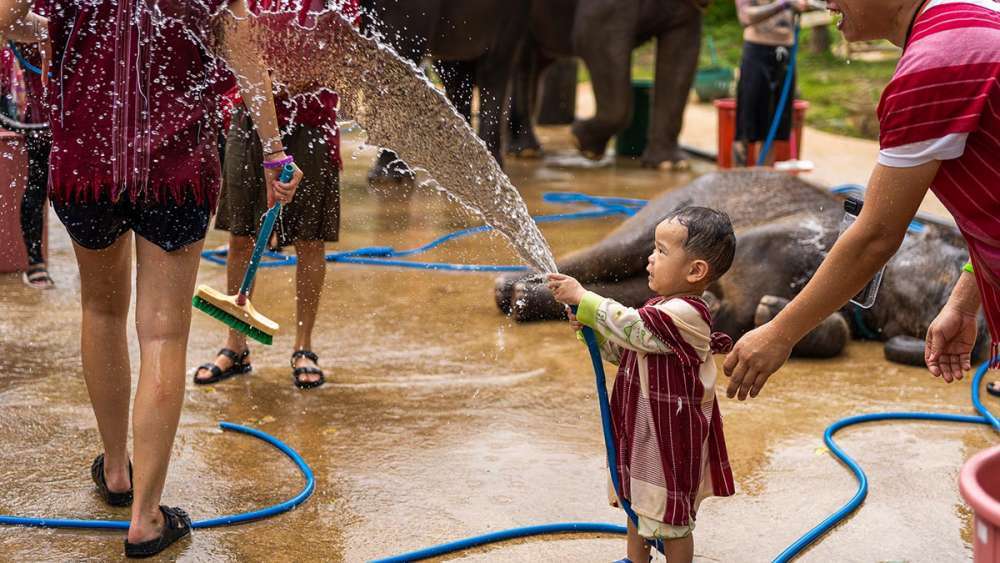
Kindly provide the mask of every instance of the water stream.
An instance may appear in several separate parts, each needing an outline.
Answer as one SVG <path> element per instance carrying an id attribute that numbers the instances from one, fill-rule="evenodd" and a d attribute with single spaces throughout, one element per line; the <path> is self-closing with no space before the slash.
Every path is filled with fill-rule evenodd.
<path id="1" fill-rule="evenodd" d="M 336 91 L 341 99 L 340 110 L 353 118 L 366 130 L 368 144 L 392 149 L 412 168 L 425 173 L 432 179 L 423 183 L 431 185 L 504 235 L 522 259 L 540 271 L 556 271 L 556 265 L 548 244 L 531 217 L 519 193 L 471 127 L 416 66 L 398 56 L 391 48 L 361 34 L 336 11 L 330 10 L 317 16 L 311 27 L 302 27 L 289 13 L 266 13 L 253 19 L 253 35 L 277 81 L 284 84 L 292 95 L 310 96 L 324 89 Z"/>

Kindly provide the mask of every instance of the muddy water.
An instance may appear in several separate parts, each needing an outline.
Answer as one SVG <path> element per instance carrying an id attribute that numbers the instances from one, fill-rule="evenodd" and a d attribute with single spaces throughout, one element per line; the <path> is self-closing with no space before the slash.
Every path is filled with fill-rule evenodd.
<path id="1" fill-rule="evenodd" d="M 208 388 L 190 386 L 163 501 L 184 506 L 196 520 L 288 499 L 303 485 L 293 465 L 265 444 L 215 429 L 218 419 L 248 424 L 277 436 L 298 450 L 317 472 L 317 493 L 292 513 L 248 525 L 195 532 L 194 540 L 168 552 L 168 561 L 360 561 L 502 528 L 567 520 L 623 522 L 622 514 L 604 505 L 604 456 L 591 372 L 585 350 L 562 323 L 517 325 L 499 314 L 492 302 L 492 276 L 331 265 L 314 344 L 330 383 L 309 393 L 294 390 L 287 365 L 294 318 L 292 270 L 263 270 L 254 303 L 284 326 L 273 347 L 254 346 L 254 374 Z M 968 383 L 947 386 L 918 370 L 886 364 L 877 345 L 857 343 L 836 361 L 796 361 L 773 379 L 762 398 L 747 404 L 721 400 L 739 495 L 704 503 L 695 537 L 698 561 L 766 561 L 854 494 L 854 479 L 822 449 L 821 432 L 834 419 L 863 412 L 921 409 L 968 413 Z M 93 493 L 87 469 L 99 446 L 78 360 L 78 282 L 66 235 L 55 225 L 52 237 L 52 266 L 59 288 L 46 294 L 24 288 L 15 276 L 0 277 L 0 514 L 127 519 L 127 512 L 106 508 Z M 868 470 L 873 490 L 861 512 L 806 555 L 802 561 L 950 561 L 970 559 L 969 517 L 958 496 L 955 477 L 962 461 L 997 439 L 986 430 L 945 424 L 890 423 L 845 430 L 840 441 Z M 387 204 L 367 191 L 363 177 L 374 154 L 345 147 L 344 217 L 341 249 L 376 244 L 410 247 L 469 223 L 438 195 L 417 193 L 410 205 Z M 534 213 L 563 211 L 541 203 L 541 193 L 552 189 L 644 198 L 689 180 L 628 167 L 575 169 L 572 159 L 560 159 L 558 167 L 513 161 L 508 170 Z M 121 533 L 0 528 L 0 561 L 119 560 Z M 625 555 L 620 538 L 556 536 L 481 549 L 455 558 L 467 561 L 611 561 Z M 498 235 L 477 235 L 423 256 L 429 260 L 516 263 L 512 250 Z M 557 256 L 598 239 L 620 220 L 614 218 L 543 226 Z M 220 325 L 202 314 L 194 315 L 188 364 L 207 362 L 222 343 Z M 224 269 L 205 263 L 198 282 L 223 287 Z M 224 238 L 212 232 L 208 246 L 223 244 Z M 565 130 L 545 131 L 561 143 Z"/>

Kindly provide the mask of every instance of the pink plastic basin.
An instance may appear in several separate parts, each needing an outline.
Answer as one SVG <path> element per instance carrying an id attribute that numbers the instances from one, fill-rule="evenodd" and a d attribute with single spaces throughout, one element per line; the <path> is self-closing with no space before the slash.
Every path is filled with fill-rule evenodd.
<path id="1" fill-rule="evenodd" d="M 1000 445 L 979 453 L 967 461 L 962 467 L 959 478 L 959 486 L 962 497 L 973 509 L 975 516 L 973 533 L 974 559 L 975 563 L 1000 563 Z"/>

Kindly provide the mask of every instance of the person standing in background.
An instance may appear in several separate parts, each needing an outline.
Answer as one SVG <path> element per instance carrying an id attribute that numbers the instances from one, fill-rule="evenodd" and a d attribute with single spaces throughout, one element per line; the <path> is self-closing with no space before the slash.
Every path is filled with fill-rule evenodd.
<path id="1" fill-rule="evenodd" d="M 790 61 L 790 51 L 795 41 L 794 28 L 796 15 L 809 9 L 808 0 L 735 0 L 739 20 L 744 29 L 744 39 L 737 93 L 735 138 L 733 152 L 737 165 L 754 165 L 746 160 L 752 144 L 756 149 L 753 153 L 759 155 L 762 143 L 766 138 L 774 120 Z M 783 109 L 774 140 L 788 141 L 791 133 L 793 103 L 790 99 Z M 774 162 L 773 150 L 767 160 L 767 165 Z M 794 97 L 795 84 L 793 79 L 790 97 Z"/>

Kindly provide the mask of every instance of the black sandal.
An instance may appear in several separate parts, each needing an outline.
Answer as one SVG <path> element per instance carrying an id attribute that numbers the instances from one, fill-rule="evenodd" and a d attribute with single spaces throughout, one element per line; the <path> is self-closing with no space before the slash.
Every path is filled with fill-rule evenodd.
<path id="1" fill-rule="evenodd" d="M 1000 397 L 1000 380 L 992 381 L 987 384 L 986 387 L 987 392 L 993 396 Z"/>
<path id="2" fill-rule="evenodd" d="M 205 363 L 198 367 L 192 377 L 195 384 L 202 385 L 210 384 L 220 382 L 235 376 L 245 374 L 252 371 L 252 366 L 246 359 L 250 353 L 249 348 L 239 354 L 228 348 L 222 348 L 217 355 L 225 356 L 232 361 L 232 365 L 224 371 L 220 367 L 213 363 Z M 200 379 L 197 376 L 201 370 L 207 370 L 212 374 L 210 378 Z"/>
<path id="3" fill-rule="evenodd" d="M 131 505 L 133 501 L 132 474 L 132 464 L 129 460 L 129 475 L 130 487 L 128 491 L 124 492 L 113 492 L 109 490 L 106 481 L 104 471 L 104 454 L 102 453 L 95 458 L 91 467 L 91 473 L 92 479 L 96 485 L 99 494 L 105 502 L 111 506 L 118 507 L 126 507 Z"/>
<path id="4" fill-rule="evenodd" d="M 160 509 L 164 516 L 164 527 L 160 536 L 151 540 L 137 543 L 124 542 L 125 556 L 129 558 L 146 558 L 158 554 L 180 539 L 190 535 L 192 523 L 190 518 L 184 510 L 174 507 L 161 506 Z"/>
<path id="5" fill-rule="evenodd" d="M 304 357 L 312 361 L 318 366 L 318 356 L 311 351 L 302 349 L 294 352 L 291 357 L 290 363 L 293 370 L 293 381 L 296 387 L 300 389 L 309 389 L 321 386 L 325 381 L 325 377 L 323 371 L 317 367 L 308 366 L 302 367 L 295 367 L 295 363 L 298 358 Z M 298 377 L 305 374 L 319 374 L 319 379 L 312 381 L 303 381 Z"/>

